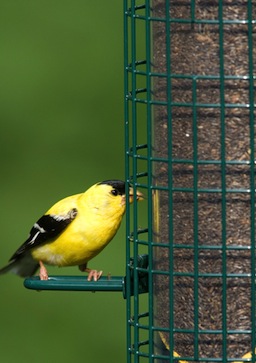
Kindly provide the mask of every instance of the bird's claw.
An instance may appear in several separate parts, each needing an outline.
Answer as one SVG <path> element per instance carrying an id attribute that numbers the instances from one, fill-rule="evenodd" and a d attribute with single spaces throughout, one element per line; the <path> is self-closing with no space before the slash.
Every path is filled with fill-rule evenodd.
<path id="1" fill-rule="evenodd" d="M 89 274 L 87 280 L 89 281 L 93 281 L 91 280 L 95 281 L 99 280 L 103 273 L 103 271 L 91 270 L 87 272 L 89 272 Z"/>

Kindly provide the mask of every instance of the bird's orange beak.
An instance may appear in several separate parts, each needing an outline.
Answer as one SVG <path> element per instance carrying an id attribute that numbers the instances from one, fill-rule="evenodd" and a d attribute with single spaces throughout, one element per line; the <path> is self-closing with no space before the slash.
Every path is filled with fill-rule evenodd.
<path id="1" fill-rule="evenodd" d="M 129 189 L 129 203 L 132 203 L 134 200 L 134 196 L 133 189 L 131 186 Z M 144 199 L 144 195 L 141 192 L 137 191 L 136 194 L 136 200 L 139 201 L 143 200 Z M 121 205 L 125 205 L 126 201 L 126 197 L 124 194 L 122 197 Z"/>
<path id="2" fill-rule="evenodd" d="M 130 186 L 129 191 L 129 202 L 132 203 L 134 199 L 133 187 L 132 189 Z M 137 191 L 136 194 L 136 200 L 139 201 L 143 200 L 144 198 L 143 194 L 139 191 Z"/>

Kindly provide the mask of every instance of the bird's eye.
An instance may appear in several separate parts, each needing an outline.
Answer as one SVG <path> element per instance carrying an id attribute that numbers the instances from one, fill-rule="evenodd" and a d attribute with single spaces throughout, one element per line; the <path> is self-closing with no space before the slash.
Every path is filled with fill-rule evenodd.
<path id="1" fill-rule="evenodd" d="M 112 189 L 114 190 L 111 190 L 111 194 L 115 196 L 119 195 L 118 194 L 118 191 L 116 189 Z"/>

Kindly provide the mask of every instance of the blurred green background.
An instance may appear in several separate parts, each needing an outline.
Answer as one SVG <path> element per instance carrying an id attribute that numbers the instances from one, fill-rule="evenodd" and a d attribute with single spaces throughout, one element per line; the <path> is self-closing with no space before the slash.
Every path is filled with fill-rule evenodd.
<path id="1" fill-rule="evenodd" d="M 124 178 L 123 69 L 123 17 L 121 0 L 101 1 L 69 0 L 0 0 L 0 151 L 1 165 L 0 193 L 2 211 L 1 218 L 0 266 L 4 265 L 13 253 L 26 238 L 33 223 L 55 202 L 63 197 L 83 191 L 96 182 L 111 178 Z M 5 363 L 50 362 L 75 362 L 102 363 L 125 362 L 125 301 L 119 293 L 38 292 L 25 290 L 22 279 L 13 275 L 0 276 L 1 300 L 0 360 Z M 124 223 L 113 242 L 88 265 L 114 275 L 124 275 L 125 247 L 125 228 Z M 79 269 L 75 268 L 49 268 L 50 274 L 80 274 Z"/>

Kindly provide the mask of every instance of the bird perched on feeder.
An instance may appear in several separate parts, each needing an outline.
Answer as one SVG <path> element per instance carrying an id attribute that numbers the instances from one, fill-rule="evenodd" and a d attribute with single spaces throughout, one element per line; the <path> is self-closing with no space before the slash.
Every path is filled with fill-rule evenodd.
<path id="1" fill-rule="evenodd" d="M 118 180 L 107 180 L 96 184 L 89 188 L 86 192 L 67 197 L 61 200 L 55 204 L 33 225 L 28 238 L 12 256 L 8 265 L 0 269 L 0 274 L 12 272 L 23 277 L 27 277 L 33 275 L 40 266 L 39 276 L 41 280 L 48 280 L 48 275 L 47 270 L 44 264 L 59 266 L 71 266 L 78 265 L 80 270 L 88 272 L 88 280 L 98 281 L 103 272 L 87 268 L 87 263 L 105 248 L 108 243 L 112 240 L 120 226 L 122 218 L 125 212 L 126 205 L 125 182 Z M 129 187 L 129 202 L 132 203 L 134 198 L 133 188 Z M 143 195 L 138 191 L 135 197 L 139 201 L 143 199 Z"/>

